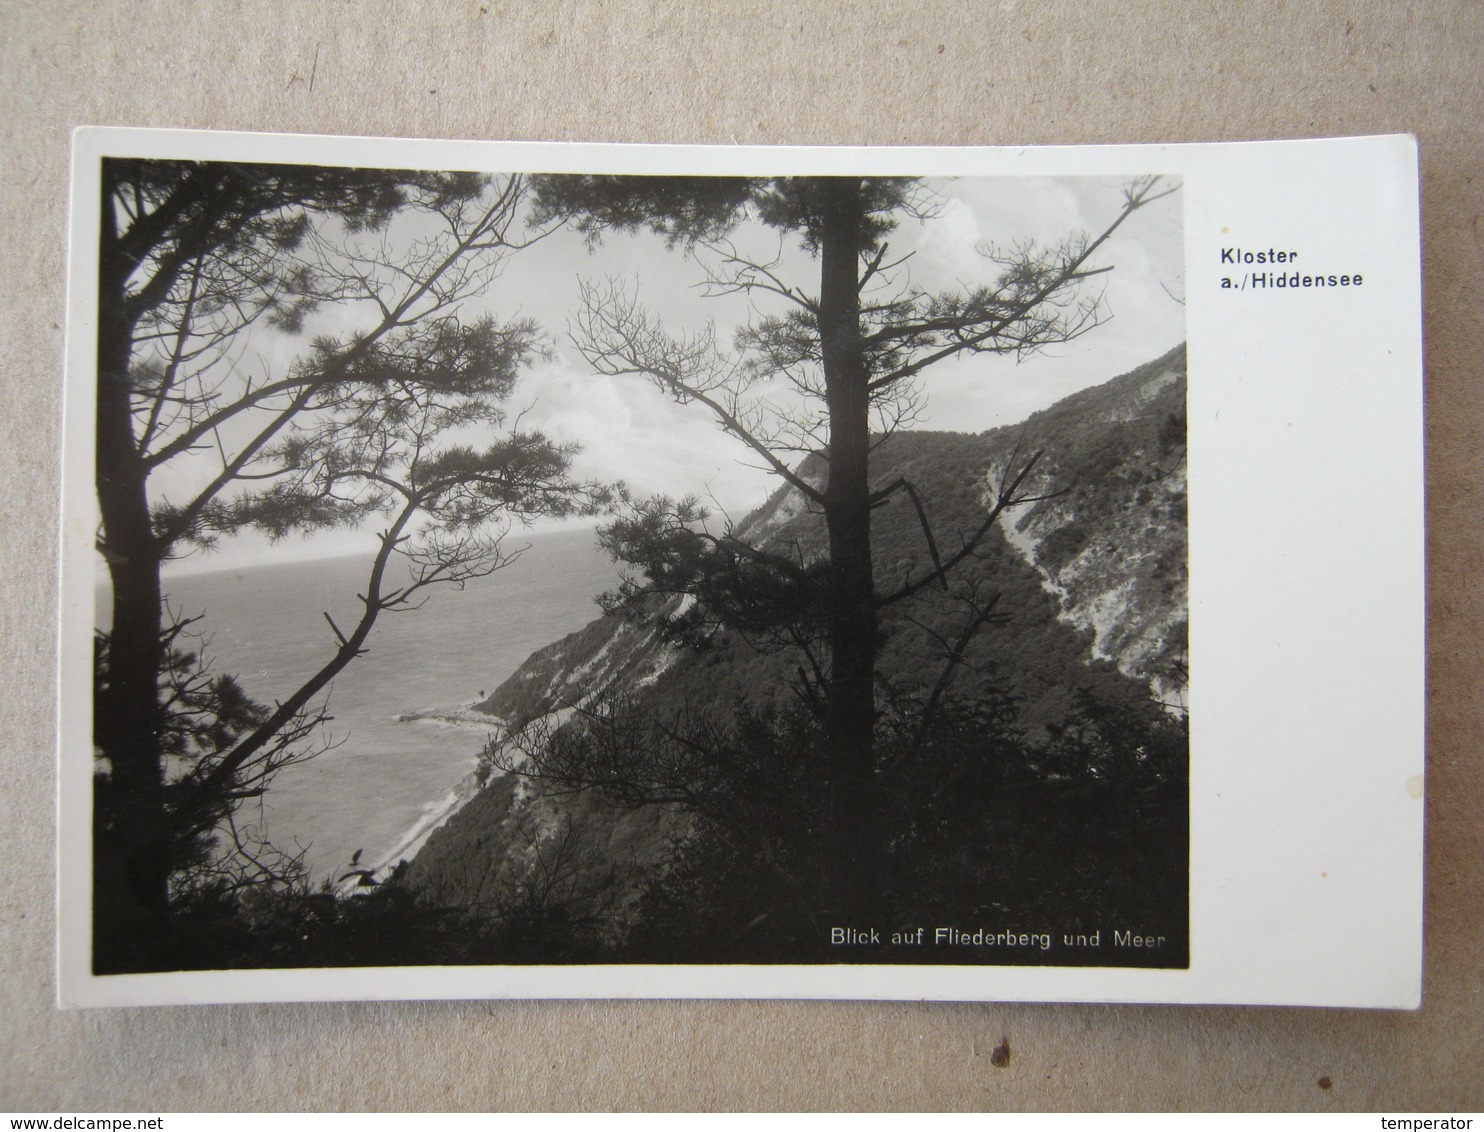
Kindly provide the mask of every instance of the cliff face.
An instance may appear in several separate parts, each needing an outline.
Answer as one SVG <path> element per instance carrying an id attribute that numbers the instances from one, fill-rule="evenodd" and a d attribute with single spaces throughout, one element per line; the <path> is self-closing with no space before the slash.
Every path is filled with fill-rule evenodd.
<path id="1" fill-rule="evenodd" d="M 1058 599 L 1064 620 L 1092 634 L 1093 657 L 1114 661 L 1122 672 L 1148 681 L 1167 703 L 1179 706 L 1185 668 L 1188 600 L 1185 433 L 1186 358 L 1183 347 L 1132 372 L 1074 396 L 1031 418 L 1014 433 L 1024 447 L 1045 450 L 1036 483 L 1036 494 L 1062 493 L 1013 513 L 1003 533 Z"/>
<path id="2" fill-rule="evenodd" d="M 681 649 L 663 640 L 659 626 L 631 621 L 618 616 L 606 616 L 532 654 L 488 699 L 475 706 L 516 728 L 541 717 L 578 704 L 600 689 L 651 687 L 680 657 Z"/>
<path id="3" fill-rule="evenodd" d="M 1022 493 L 1046 498 L 1008 511 L 976 557 L 962 565 L 955 582 L 1002 594 L 998 606 L 1011 620 L 976 645 L 1021 695 L 1036 694 L 1047 680 L 1066 678 L 1029 658 L 1033 638 L 1054 637 L 1059 660 L 1108 660 L 1176 705 L 1184 669 L 1188 590 L 1186 563 L 1185 354 L 1183 347 L 1130 373 L 1076 394 L 1024 422 L 978 435 L 911 431 L 891 437 L 874 454 L 877 484 L 903 478 L 916 485 L 942 553 L 951 554 L 975 530 L 993 503 L 996 486 L 1034 452 L 1043 453 Z M 738 641 L 719 640 L 699 655 L 667 641 L 657 625 L 609 615 L 533 654 L 482 706 L 514 726 L 578 703 L 599 689 L 645 689 L 712 681 L 730 668 L 736 678 L 705 699 L 724 711 L 728 695 L 777 692 L 773 679 L 787 681 L 797 658 L 759 658 Z M 736 536 L 806 562 L 825 553 L 824 524 L 793 488 L 783 487 L 737 526 Z M 921 525 L 908 499 L 899 492 L 872 516 L 876 578 L 883 591 L 927 573 L 931 560 Z M 886 674 L 910 681 L 913 663 L 925 653 L 903 614 L 947 630 L 953 614 L 930 592 L 916 608 L 887 610 Z M 680 615 L 688 598 L 656 604 L 655 618 Z M 811 479 L 822 479 L 822 467 L 812 459 L 802 469 Z M 1047 624 L 1048 617 L 1074 633 L 1074 640 Z"/>
<path id="4" fill-rule="evenodd" d="M 936 686 L 972 609 L 993 605 L 996 617 L 968 641 L 949 687 L 961 701 L 1009 703 L 1028 735 L 1051 735 L 1089 688 L 1128 697 L 1150 687 L 1171 707 L 1182 711 L 1187 589 L 1185 506 L 1185 356 L 1183 347 L 1130 373 L 1076 394 L 1016 425 L 979 435 L 907 431 L 884 440 L 872 458 L 877 486 L 905 479 L 915 486 L 942 556 L 952 555 L 982 524 L 1000 484 L 1035 452 L 1043 453 L 1021 490 L 1040 499 L 1007 511 L 976 554 L 956 568 L 949 591 L 935 586 L 884 610 L 878 666 L 884 705 L 898 698 L 921 703 Z M 646 622 L 608 615 L 535 653 L 480 707 L 515 727 L 543 718 L 559 720 L 605 691 L 640 697 L 658 717 L 727 720 L 741 703 L 760 711 L 796 703 L 801 653 L 758 648 L 723 630 L 697 650 L 669 641 L 660 624 L 685 612 L 689 597 L 655 598 Z M 624 812 L 588 795 L 543 798 L 509 778 L 496 780 L 433 836 L 408 872 L 407 883 L 447 903 L 482 901 L 493 909 L 551 870 L 551 854 L 587 854 L 593 861 L 621 856 L 634 866 L 609 897 L 626 907 L 664 866 L 665 846 L 683 838 L 687 820 L 671 806 Z M 899 491 L 873 513 L 873 550 L 878 589 L 884 593 L 927 574 L 932 561 L 922 523 L 906 494 Z M 736 535 L 806 564 L 826 552 L 823 523 L 794 489 L 783 488 L 737 526 Z M 811 458 L 800 473 L 818 479 L 824 467 Z"/>

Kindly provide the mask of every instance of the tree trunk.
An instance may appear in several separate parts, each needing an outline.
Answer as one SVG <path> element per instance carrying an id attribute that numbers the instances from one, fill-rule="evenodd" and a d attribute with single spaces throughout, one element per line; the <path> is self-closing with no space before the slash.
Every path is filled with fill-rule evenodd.
<path id="1" fill-rule="evenodd" d="M 819 328 L 829 422 L 829 478 L 825 493 L 825 513 L 829 539 L 828 635 L 830 656 L 826 718 L 829 781 L 827 850 L 834 870 L 835 902 L 848 921 L 867 915 L 871 886 L 879 865 L 873 798 L 874 673 L 878 639 L 871 552 L 868 460 L 870 448 L 868 374 L 860 325 L 859 266 L 865 216 L 859 180 L 829 179 L 822 181 L 821 274 Z"/>
<path id="2" fill-rule="evenodd" d="M 95 474 L 102 521 L 101 547 L 111 573 L 113 605 L 109 642 L 108 688 L 95 702 L 94 740 L 108 762 L 108 779 L 95 794 L 94 899 L 95 963 L 101 951 L 119 948 L 151 918 L 163 912 L 168 896 L 170 848 L 164 809 L 164 786 L 159 737 L 161 723 L 158 686 L 163 654 L 159 547 L 153 533 L 146 489 L 147 477 L 134 434 L 129 381 L 133 328 L 126 314 L 125 293 L 129 266 L 118 252 L 111 193 L 104 189 L 102 222 L 97 370 L 97 441 Z"/>

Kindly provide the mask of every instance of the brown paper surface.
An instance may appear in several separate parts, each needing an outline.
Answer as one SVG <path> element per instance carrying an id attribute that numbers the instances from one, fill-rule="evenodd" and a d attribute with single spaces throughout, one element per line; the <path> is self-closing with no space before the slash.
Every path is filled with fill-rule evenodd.
<path id="1" fill-rule="evenodd" d="M 0 168 L 0 242 L 9 272 L 0 311 L 0 377 L 6 400 L 0 458 L 4 600 L 0 602 L 0 860 L 0 1109 L 64 1112 L 272 1109 L 1117 1109 L 1452 1110 L 1484 1108 L 1484 757 L 1484 699 L 1477 691 L 1483 630 L 1484 386 L 1484 274 L 1484 7 L 1472 3 L 1245 5 L 942 2 L 516 3 L 489 0 L 430 3 L 44 3 L 9 0 L 0 47 L 5 156 Z M 1415 1013 L 1280 1009 L 945 1004 L 625 1002 L 280 1005 L 59 1012 L 53 1004 L 56 585 L 69 132 L 83 123 L 430 137 L 773 144 L 981 144 L 1208 141 L 1413 131 L 1421 142 L 1427 356 L 1430 644 L 1426 967 L 1423 1008 Z"/>

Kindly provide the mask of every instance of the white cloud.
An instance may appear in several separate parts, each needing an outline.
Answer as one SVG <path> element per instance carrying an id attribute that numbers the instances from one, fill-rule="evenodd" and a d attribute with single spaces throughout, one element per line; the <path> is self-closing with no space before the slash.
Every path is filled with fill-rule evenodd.
<path id="1" fill-rule="evenodd" d="M 745 465 L 747 450 L 737 441 L 723 434 L 708 414 L 697 406 L 680 406 L 641 377 L 595 375 L 582 372 L 563 359 L 537 368 L 523 383 L 517 397 L 527 408 L 523 423 L 543 429 L 553 440 L 582 446 L 573 468 L 578 474 L 608 481 L 624 480 L 637 494 L 699 494 L 713 498 L 728 510 L 749 509 L 770 490 L 768 476 Z"/>

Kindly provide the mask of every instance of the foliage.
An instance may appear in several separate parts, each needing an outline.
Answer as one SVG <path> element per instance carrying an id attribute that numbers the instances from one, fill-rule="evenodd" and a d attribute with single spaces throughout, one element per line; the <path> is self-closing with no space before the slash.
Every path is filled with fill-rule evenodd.
<path id="1" fill-rule="evenodd" d="M 1176 948 L 1158 960 L 1179 963 L 1187 904 L 1187 729 L 1184 716 L 1151 699 L 1148 685 L 1106 661 L 1088 662 L 1091 636 L 1068 625 L 1032 565 L 995 533 L 958 566 L 949 589 L 930 587 L 884 611 L 878 667 L 873 809 L 884 838 L 869 903 L 874 923 L 989 923 L 1093 932 L 1111 923 L 1159 924 Z M 664 848 L 664 863 L 614 938 L 587 953 L 594 961 L 743 962 L 882 960 L 881 952 L 845 953 L 822 942 L 843 917 L 821 828 L 828 789 L 823 728 L 799 697 L 799 649 L 762 647 L 736 630 L 715 628 L 700 650 L 633 636 L 644 623 L 620 612 L 537 654 L 491 701 L 516 729 L 493 757 L 538 799 L 504 804 L 580 808 L 581 822 L 598 829 L 640 813 L 689 815 L 693 822 Z M 1164 428 L 1166 399 L 1184 397 L 1179 382 L 1153 400 L 1141 400 L 1146 384 L 1173 365 L 1173 356 L 1081 396 L 1077 413 L 1052 411 L 1024 425 L 981 437 L 915 431 L 892 436 L 876 450 L 879 474 L 922 481 L 929 518 L 947 546 L 957 546 L 982 524 L 984 480 L 1028 434 L 1063 457 L 1048 462 L 1046 493 L 1082 483 L 1081 451 L 1122 450 L 1105 483 L 1085 488 L 1086 532 L 1094 540 L 1163 512 L 1178 487 L 1166 476 L 1137 503 L 1122 471 L 1146 460 L 1145 435 Z M 872 530 L 877 577 L 910 577 L 930 563 L 916 509 L 899 497 L 875 512 Z M 822 519 L 778 497 L 737 527 L 744 534 L 767 531 L 765 549 L 809 558 L 823 547 Z M 503 850 L 486 813 L 451 820 L 419 867 L 434 875 L 454 860 L 497 859 Z M 1174 523 L 1150 570 L 1183 577 L 1183 537 Z M 649 593 L 651 621 L 668 616 L 684 599 Z M 591 659 L 617 655 L 625 664 L 607 669 Z M 939 950 L 935 961 L 970 961 L 971 957 Z M 1108 950 L 1096 962 L 1139 962 Z M 1063 493 L 1045 507 L 1071 513 Z M 672 657 L 654 680 L 654 658 Z M 893 962 L 929 961 L 902 951 Z M 1122 581 L 1141 576 L 1130 564 Z"/>
<path id="2" fill-rule="evenodd" d="M 875 925 L 997 924 L 1023 930 L 1092 931 L 1110 924 L 1159 924 L 1174 942 L 1173 960 L 1184 946 L 1186 826 L 1185 723 L 1124 683 L 1114 695 L 1080 693 L 1073 719 L 1049 739 L 1036 741 L 1017 725 L 1015 706 L 1004 697 L 953 698 L 938 707 L 926 728 L 920 705 L 899 700 L 876 736 L 883 794 L 876 808 L 886 846 L 871 897 Z M 819 753 L 826 741 L 817 721 L 799 708 L 764 715 L 742 706 L 727 724 L 698 719 L 664 721 L 633 703 L 605 702 L 555 732 L 541 729 L 513 737 L 498 761 L 507 768 L 529 759 L 528 781 L 561 797 L 588 790 L 620 808 L 673 805 L 692 817 L 689 833 L 669 846 L 665 870 L 653 875 L 621 930 L 576 949 L 577 962 L 883 962 L 882 952 L 853 953 L 830 945 L 829 930 L 845 913 L 818 835 L 827 803 Z M 890 962 L 982 961 L 940 950 L 929 955 L 891 952 Z M 1140 962 L 1140 957 L 1109 955 L 1101 963 Z M 528 961 L 511 950 L 500 950 L 500 961 Z M 1049 962 L 1077 962 L 1058 952 Z"/>
<path id="3" fill-rule="evenodd" d="M 650 587 L 683 592 L 695 601 L 665 631 L 727 627 L 768 648 L 791 648 L 801 655 L 796 691 L 822 725 L 826 812 L 819 826 L 834 880 L 857 917 L 883 851 L 875 765 L 878 659 L 884 609 L 934 586 L 947 590 L 953 569 L 974 555 L 1002 515 L 1042 500 L 1027 483 L 1042 453 L 1023 453 L 996 476 L 987 514 L 960 546 L 942 554 L 917 486 L 910 479 L 885 480 L 872 467 L 876 447 L 917 415 L 922 371 L 951 357 L 984 353 L 1022 357 L 1092 331 L 1106 315 L 1099 296 L 1085 282 L 1111 268 L 1093 266 L 1096 253 L 1131 215 L 1170 191 L 1154 176 L 1131 182 L 1115 219 L 1097 235 L 1075 234 L 1056 242 L 982 250 L 998 269 L 992 283 L 934 292 L 913 281 L 905 257 L 892 260 L 887 239 L 902 221 L 931 211 L 917 182 L 899 179 L 813 177 L 721 180 L 541 177 L 534 188 L 541 218 L 571 220 L 592 239 L 605 229 L 660 232 L 698 258 L 706 294 L 747 296 L 757 313 L 726 351 L 710 327 L 673 333 L 616 282 L 586 285 L 572 338 L 587 362 L 598 374 L 642 376 L 680 404 L 696 405 L 823 516 L 828 541 L 819 559 L 779 554 L 731 530 L 712 536 L 689 501 L 651 500 L 605 534 L 614 555 L 637 565 L 651 585 L 622 588 L 615 601 L 651 609 Z M 900 496 L 914 505 L 928 554 L 928 564 L 883 590 L 874 574 L 872 511 Z M 743 253 L 729 238 L 745 217 L 795 240 L 817 265 L 817 283 L 787 279 L 780 262 Z M 818 480 L 805 475 L 797 460 L 808 455 L 825 465 Z M 967 627 L 985 624 L 970 594 Z M 973 629 L 947 661 L 957 667 Z"/>
<path id="4" fill-rule="evenodd" d="M 465 583 L 511 561 L 501 538 L 513 522 L 593 510 L 605 491 L 568 475 L 572 450 L 508 423 L 503 407 L 522 369 L 545 345 L 538 329 L 527 320 L 461 319 L 461 306 L 483 290 L 522 242 L 509 236 L 525 193 L 521 179 L 457 174 L 111 159 L 104 162 L 99 278 L 98 439 L 99 549 L 111 572 L 113 620 L 103 637 L 94 704 L 101 768 L 95 814 L 95 960 L 102 971 L 139 962 L 138 946 L 181 901 L 219 887 L 209 847 L 214 839 L 234 860 L 224 892 L 255 883 L 291 890 L 302 881 L 299 861 L 245 842 L 232 816 L 245 800 L 261 797 L 279 768 L 313 754 L 314 698 L 363 651 L 379 615 L 416 608 L 426 586 Z M 252 703 L 231 678 L 209 676 L 173 646 L 180 625 L 166 621 L 159 572 L 170 558 L 250 528 L 277 537 L 382 521 L 354 625 L 328 623 L 326 660 L 315 673 L 268 708 Z M 321 332 L 304 342 L 313 319 L 328 312 Z"/>
<path id="5" fill-rule="evenodd" d="M 389 883 L 338 896 L 338 911 L 319 893 L 253 890 L 251 921 L 233 919 L 237 962 L 338 962 L 384 954 L 408 963 L 980 961 L 956 951 L 843 952 L 826 941 L 841 912 L 821 831 L 827 798 L 824 730 L 789 682 L 801 655 L 789 646 L 760 650 L 734 630 L 717 629 L 701 651 L 645 636 L 653 627 L 620 611 L 536 655 L 495 700 L 516 731 L 491 757 L 489 782 Z M 885 611 L 874 752 L 883 842 L 871 904 L 873 922 L 902 926 L 976 923 L 1089 932 L 1115 924 L 1159 924 L 1174 948 L 1158 961 L 1179 962 L 1187 907 L 1187 734 L 1184 719 L 1150 700 L 1147 687 L 1106 662 L 1086 663 L 1089 638 L 1065 623 L 1033 568 L 996 534 L 959 565 L 949 591 L 931 587 Z M 918 432 L 898 434 L 877 449 L 880 474 L 922 481 L 930 522 L 951 547 L 982 523 L 981 483 L 1028 428 L 1054 452 L 1077 451 L 1079 436 L 1105 431 L 1125 439 L 1109 490 L 1123 491 L 1121 469 L 1139 463 L 1146 429 L 1158 430 L 1169 413 L 1158 397 L 1127 413 L 1158 366 L 1081 397 L 1081 409 L 985 437 Z M 908 575 L 928 561 L 917 511 L 901 496 L 874 512 L 877 576 Z M 778 499 L 737 526 L 805 558 L 823 546 L 820 518 Z M 1105 497 L 1091 495 L 1089 532 L 1098 541 L 1114 518 Z M 1175 484 L 1167 478 L 1144 504 L 1117 507 L 1160 512 Z M 604 673 L 609 687 L 563 683 L 574 670 Z M 1079 462 L 1055 459 L 1046 473 L 1078 482 Z M 985 621 L 950 667 L 974 608 Z M 684 599 L 651 594 L 657 617 Z M 1142 961 L 1110 950 L 1091 957 L 1101 963 Z M 570 688 L 570 698 L 542 699 L 535 689 Z M 673 657 L 657 679 L 648 679 L 656 656 Z M 1087 961 L 1088 955 L 1052 952 L 1051 962 Z M 264 947 L 269 959 L 250 959 L 250 939 Z M 588 662 L 598 654 L 615 660 L 612 670 Z M 1105 451 L 1105 442 L 1088 435 L 1087 451 Z"/>

